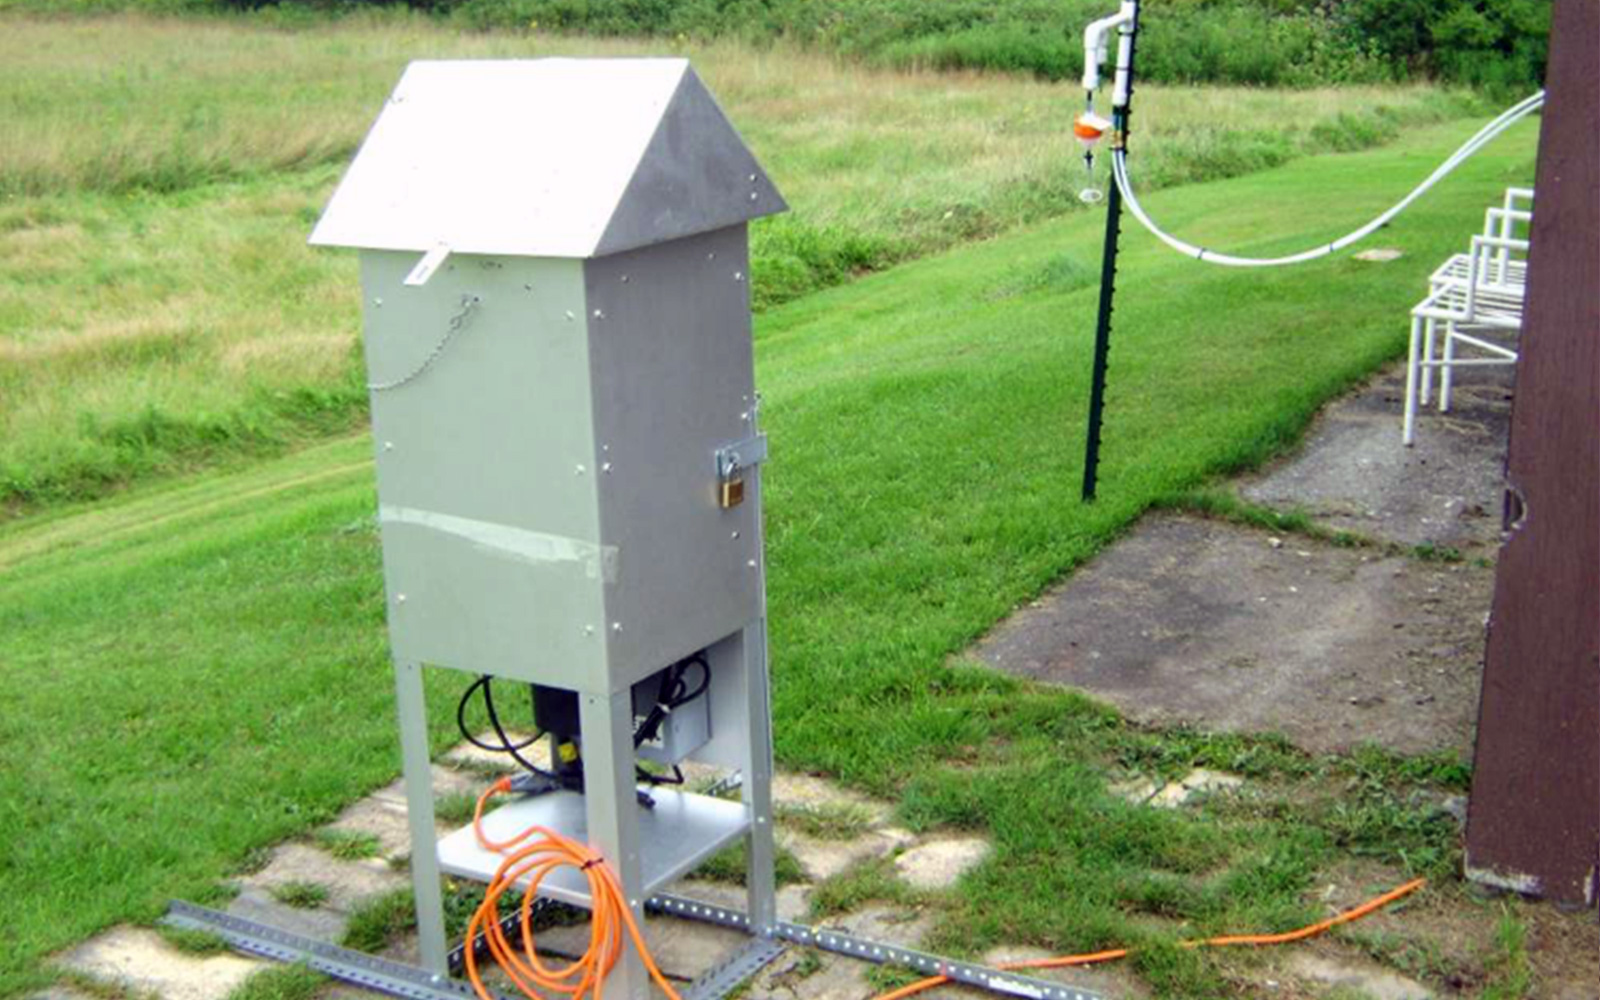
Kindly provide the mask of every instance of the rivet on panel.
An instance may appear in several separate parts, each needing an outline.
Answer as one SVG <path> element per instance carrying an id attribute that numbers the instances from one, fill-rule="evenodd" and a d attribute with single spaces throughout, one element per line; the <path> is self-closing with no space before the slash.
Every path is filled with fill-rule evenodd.
<path id="1" fill-rule="evenodd" d="M 382 307 L 384 303 L 382 297 L 375 297 L 373 301 L 374 306 L 378 307 Z"/>
<path id="2" fill-rule="evenodd" d="M 716 254 L 713 250 L 712 252 L 708 252 L 707 257 L 708 260 L 716 260 Z"/>
<path id="3" fill-rule="evenodd" d="M 603 462 L 601 468 L 601 472 L 608 474 L 612 471 L 612 463 L 608 462 Z"/>
<path id="4" fill-rule="evenodd" d="M 386 452 L 392 451 L 394 449 L 394 445 L 392 441 L 385 441 L 383 445 L 383 450 Z"/>
<path id="5" fill-rule="evenodd" d="M 593 311 L 593 315 L 595 319 L 604 319 L 604 314 L 602 310 L 597 308 Z"/>
<path id="6" fill-rule="evenodd" d="M 630 279 L 627 274 L 623 274 L 620 278 L 621 283 L 628 283 Z"/>
<path id="7" fill-rule="evenodd" d="M 751 191 L 748 198 L 752 201 L 757 201 L 759 196 L 757 192 Z"/>
<path id="8" fill-rule="evenodd" d="M 407 598 L 404 593 L 397 594 L 396 601 L 397 603 L 402 604 L 406 602 Z"/>
<path id="9" fill-rule="evenodd" d="M 613 633 L 620 633 L 622 630 L 622 624 L 619 622 L 613 622 L 611 626 Z"/>
<path id="10" fill-rule="evenodd" d="M 575 475 L 580 476 L 584 475 L 586 471 L 586 467 L 582 464 L 578 464 L 575 468 Z"/>
<path id="11" fill-rule="evenodd" d="M 739 539 L 741 537 L 741 533 L 737 530 L 731 531 L 731 538 L 735 540 Z"/>
<path id="12" fill-rule="evenodd" d="M 581 630 L 583 635 L 588 636 L 592 636 L 595 632 L 595 627 L 592 625 L 584 625 Z"/>
<path id="13" fill-rule="evenodd" d="M 575 320 L 575 313 L 571 310 L 567 310 L 565 313 L 565 318 L 569 321 Z"/>
<path id="14" fill-rule="evenodd" d="M 757 182 L 758 178 L 757 174 L 753 173 L 749 175 L 749 182 L 753 183 Z"/>
<path id="15" fill-rule="evenodd" d="M 744 280 L 744 275 L 742 271 L 737 271 L 732 275 L 736 281 L 741 282 Z"/>
<path id="16" fill-rule="evenodd" d="M 751 568 L 755 568 L 757 565 L 757 561 L 754 559 L 750 559 L 747 564 Z"/>

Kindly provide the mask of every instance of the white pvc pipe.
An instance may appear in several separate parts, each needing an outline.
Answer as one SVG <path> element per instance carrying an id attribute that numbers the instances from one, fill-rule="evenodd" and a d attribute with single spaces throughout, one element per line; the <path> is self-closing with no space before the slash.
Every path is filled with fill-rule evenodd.
<path id="1" fill-rule="evenodd" d="M 1427 178 L 1395 205 L 1365 225 L 1325 245 L 1285 256 L 1270 258 L 1246 258 L 1219 253 L 1186 242 L 1162 230 L 1144 210 L 1137 199 L 1128 176 L 1124 150 L 1116 149 L 1113 155 L 1113 175 L 1124 199 L 1133 215 L 1155 236 L 1174 250 L 1200 261 L 1226 266 L 1243 267 L 1269 267 L 1301 263 L 1332 254 L 1368 236 L 1405 210 L 1412 203 L 1479 150 L 1522 118 L 1542 106 L 1546 93 L 1541 90 L 1503 112 L 1462 145 Z"/>

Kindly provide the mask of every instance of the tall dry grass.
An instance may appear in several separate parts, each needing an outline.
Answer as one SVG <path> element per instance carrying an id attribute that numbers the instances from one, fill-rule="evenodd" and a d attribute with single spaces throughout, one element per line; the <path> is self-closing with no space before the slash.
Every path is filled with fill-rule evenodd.
<path id="1" fill-rule="evenodd" d="M 132 476 L 267 447 L 355 422 L 364 397 L 356 372 L 357 286 L 349 256 L 309 251 L 302 243 L 339 172 L 406 62 L 415 58 L 664 53 L 689 55 L 786 194 L 794 212 L 755 229 L 755 288 L 764 305 L 870 270 L 1075 208 L 1083 171 L 1066 128 L 1080 101 L 1075 89 L 1021 77 L 878 70 L 791 49 L 461 33 L 424 18 L 394 16 L 280 31 L 244 20 L 39 19 L 0 16 L 0 502 L 39 502 L 94 493 Z M 1260 169 L 1308 151 L 1379 141 L 1400 122 L 1454 117 L 1471 108 L 1471 99 L 1421 87 L 1291 91 L 1150 88 L 1138 90 L 1138 164 L 1155 185 Z"/>

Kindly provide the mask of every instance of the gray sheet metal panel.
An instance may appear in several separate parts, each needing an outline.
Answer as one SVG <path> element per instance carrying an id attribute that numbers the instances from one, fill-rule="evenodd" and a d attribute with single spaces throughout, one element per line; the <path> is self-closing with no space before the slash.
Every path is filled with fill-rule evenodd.
<path id="1" fill-rule="evenodd" d="M 789 207 L 693 69 L 686 70 L 593 254 L 598 257 L 674 239 L 689 234 L 729 227 L 752 218 L 784 212 Z"/>
<path id="2" fill-rule="evenodd" d="M 423 288 L 406 288 L 401 281 L 417 259 L 410 253 L 371 251 L 362 254 L 368 367 L 371 380 L 381 382 L 411 370 L 438 344 L 465 294 L 483 300 L 435 364 L 407 386 L 373 394 L 372 407 L 390 628 L 396 658 L 583 689 L 605 688 L 603 576 L 615 571 L 621 553 L 600 554 L 582 264 L 568 260 L 456 256 Z"/>
<path id="3" fill-rule="evenodd" d="M 589 261 L 585 264 L 597 463 L 611 466 L 599 479 L 600 541 L 622 553 L 615 580 L 606 583 L 607 641 L 613 685 L 628 685 L 673 660 L 733 633 L 761 615 L 759 504 L 751 501 L 725 511 L 717 503 L 714 453 L 719 446 L 743 439 L 750 431 L 754 393 L 746 230 L 742 224 L 698 236 Z M 759 470 L 746 474 L 751 488 Z"/>

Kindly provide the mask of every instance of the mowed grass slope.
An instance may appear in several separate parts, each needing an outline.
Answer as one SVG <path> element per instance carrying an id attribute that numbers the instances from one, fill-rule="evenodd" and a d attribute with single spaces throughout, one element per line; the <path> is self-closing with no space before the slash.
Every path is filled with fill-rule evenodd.
<path id="1" fill-rule="evenodd" d="M 426 18 L 353 19 L 298 31 L 273 30 L 251 20 L 38 20 L 0 15 L 0 512 L 94 496 L 141 477 L 279 449 L 359 426 L 365 406 L 356 340 L 359 321 L 355 261 L 347 254 L 306 252 L 304 242 L 341 169 L 410 58 L 689 54 L 794 206 L 791 214 L 755 226 L 753 277 L 758 304 L 773 304 L 865 272 L 1076 209 L 1083 173 L 1068 126 L 1082 99 L 1073 88 L 999 76 L 873 71 L 827 56 L 722 43 L 699 46 L 454 32 Z M 1474 99 L 1421 87 L 1295 91 L 1140 88 L 1140 122 L 1144 176 L 1156 185 L 1245 173 L 1315 151 L 1369 146 L 1393 137 L 1403 124 L 1453 118 L 1479 107 Z"/>
<path id="2" fill-rule="evenodd" d="M 1316 874 L 1355 855 L 1450 882 L 1456 869 L 1456 827 L 1433 806 L 1441 789 L 1459 789 L 1466 770 L 1457 761 L 1311 760 L 1274 741 L 1139 732 L 1085 699 L 950 662 L 1008 610 L 1093 554 L 1156 500 L 1262 459 L 1296 436 L 1319 403 L 1401 350 L 1406 309 L 1434 262 L 1459 246 L 1504 186 L 1531 177 L 1534 127 L 1528 125 L 1488 149 L 1379 238 L 1407 253 L 1388 265 L 1337 259 L 1281 272 L 1225 271 L 1184 260 L 1130 231 L 1122 268 L 1101 501 L 1086 508 L 1077 497 L 1101 220 L 1088 213 L 922 261 L 770 311 L 758 320 L 758 374 L 774 451 L 766 477 L 777 750 L 785 765 L 823 770 L 898 802 L 906 824 L 984 830 L 998 847 L 959 897 L 931 902 L 940 946 L 972 954 L 1002 940 L 1078 952 L 1130 941 L 1152 947 L 1140 971 L 1161 997 L 1221 997 L 1252 958 L 1183 954 L 1169 943 L 1192 932 L 1284 929 L 1313 916 Z M 250 851 L 318 822 L 397 771 L 367 442 L 353 437 L 246 471 L 139 489 L 91 508 L 68 508 L 0 529 L 0 865 L 10 916 L 0 927 L 0 996 L 44 982 L 44 956 L 115 921 L 153 919 L 170 895 L 200 897 Z M 1274 252 L 1327 239 L 1385 207 L 1473 130 L 1462 125 L 1425 129 L 1382 151 L 1317 158 L 1257 176 L 1152 195 L 1150 209 L 1187 236 L 1238 251 Z M 1137 809 L 1106 792 L 1107 776 L 1123 768 L 1171 774 L 1196 762 L 1241 770 L 1285 792 L 1256 811 L 1191 815 Z M 894 894 L 893 884 L 865 870 L 827 887 L 824 902 Z M 447 733 L 455 676 L 436 682 L 435 735 Z"/>

